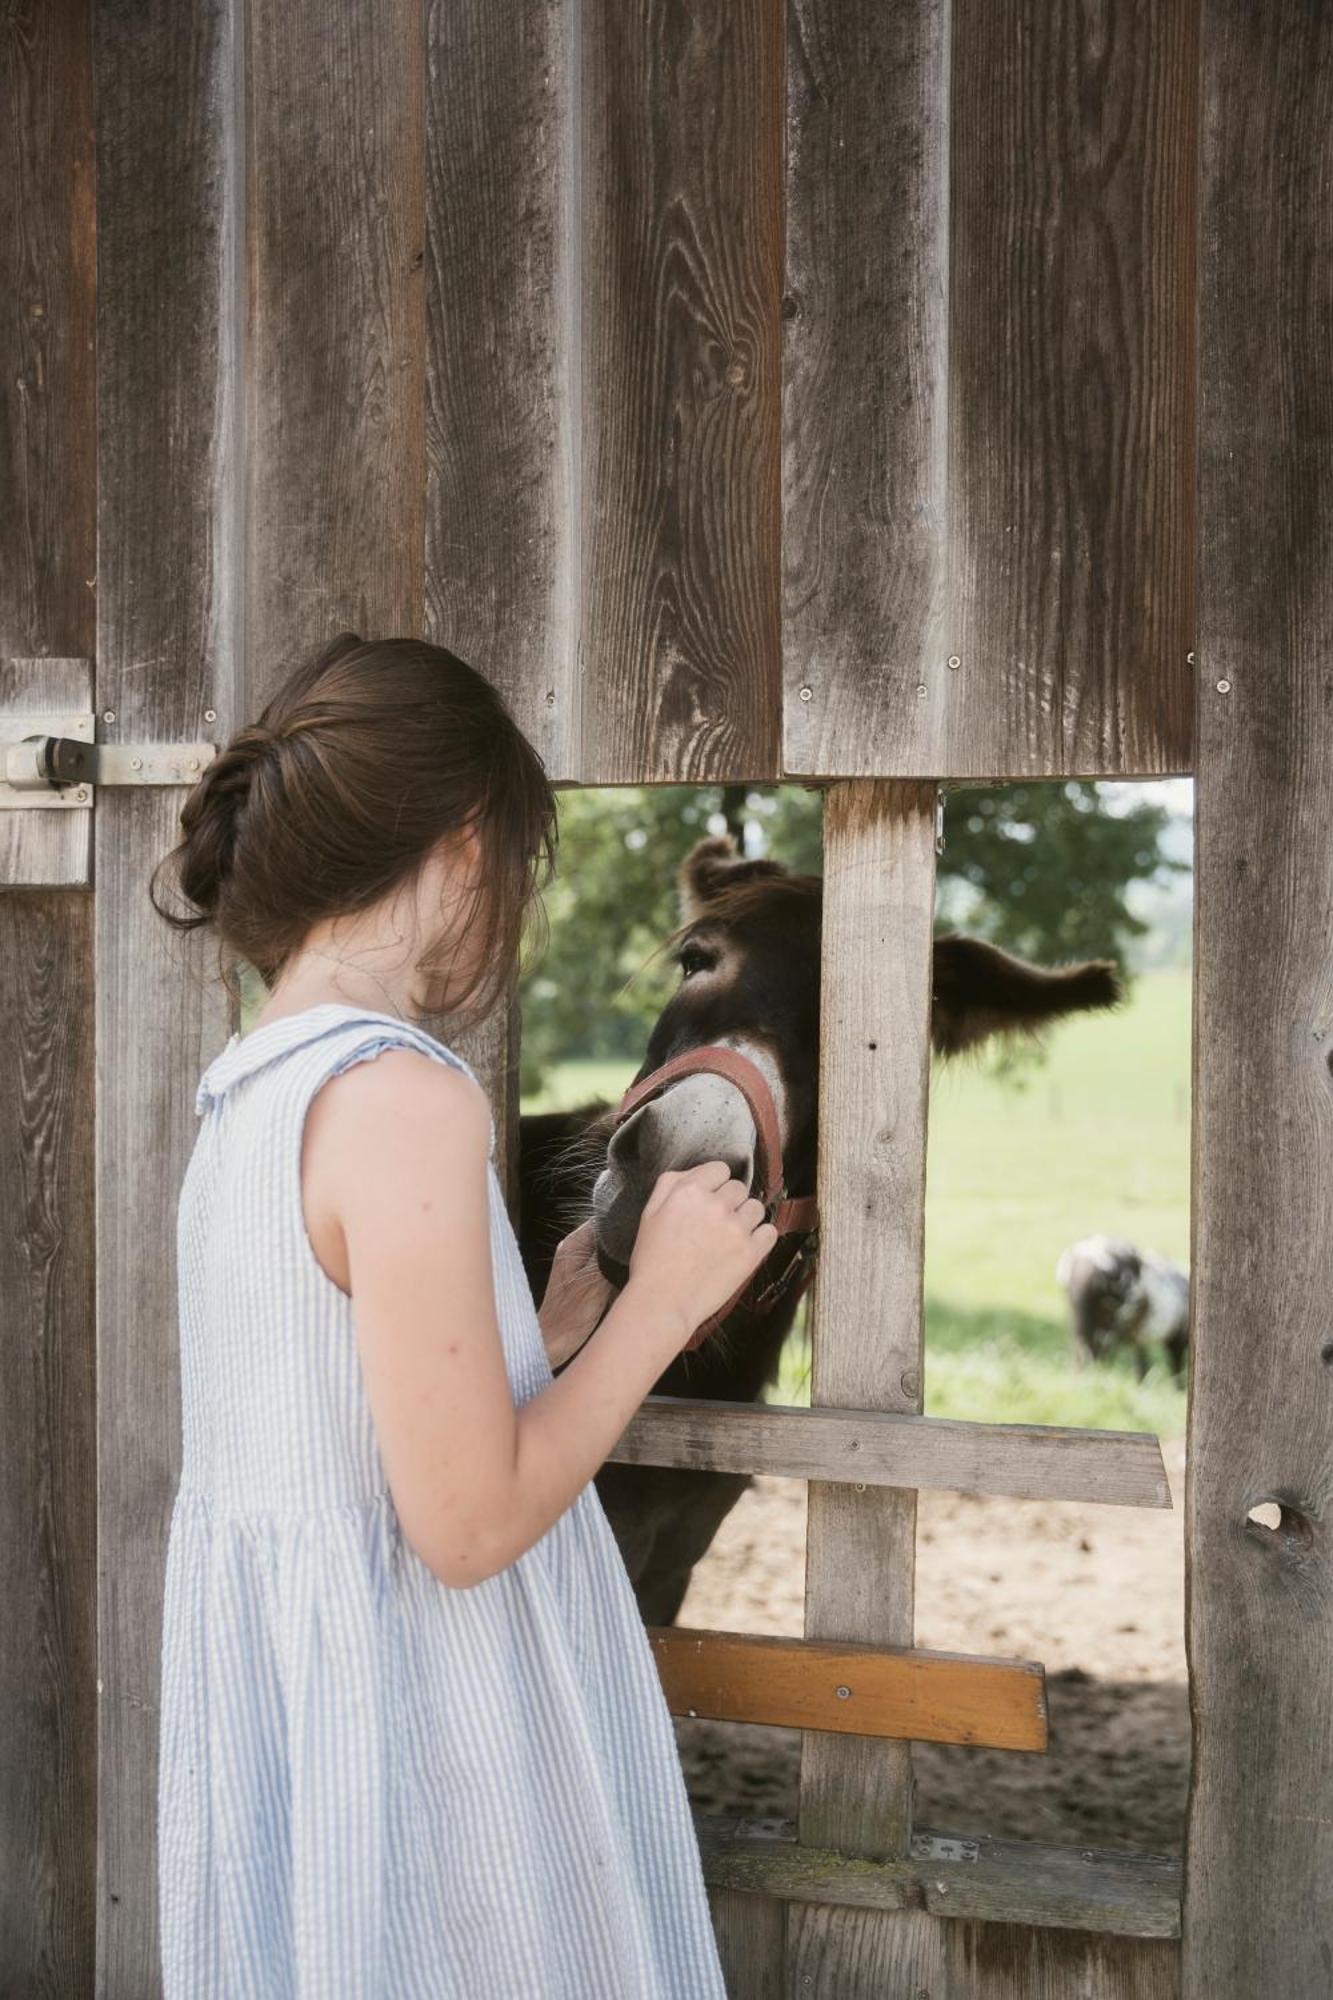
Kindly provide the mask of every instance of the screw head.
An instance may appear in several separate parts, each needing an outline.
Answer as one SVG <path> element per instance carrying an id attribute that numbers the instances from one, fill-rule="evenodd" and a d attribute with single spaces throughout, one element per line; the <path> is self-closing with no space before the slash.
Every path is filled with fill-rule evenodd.
<path id="1" fill-rule="evenodd" d="M 107 709 L 103 714 L 102 720 L 107 723 L 114 723 L 116 719 L 116 712 L 112 709 Z"/>
<path id="2" fill-rule="evenodd" d="M 131 769 L 138 770 L 142 768 L 142 759 L 138 757 L 131 758 Z"/>
<path id="3" fill-rule="evenodd" d="M 204 718 L 205 722 L 211 723 L 216 720 L 216 712 L 213 708 L 209 708 L 204 711 Z"/>
<path id="4" fill-rule="evenodd" d="M 917 685 L 916 691 L 918 698 L 925 698 L 929 692 L 926 684 L 922 683 Z"/>
<path id="5" fill-rule="evenodd" d="M 801 701 L 807 703 L 813 699 L 813 689 L 807 685 L 799 688 L 799 697 Z"/>
<path id="6" fill-rule="evenodd" d="M 76 801 L 80 803 L 86 803 L 89 795 L 86 787 L 79 787 L 74 794 Z"/>
<path id="7" fill-rule="evenodd" d="M 961 666 L 961 658 L 957 655 L 953 655 L 948 658 L 947 664 L 950 670 L 957 671 Z"/>
<path id="8" fill-rule="evenodd" d="M 849 1698 L 851 1691 L 849 1687 L 845 1685 L 839 1685 L 836 1690 L 837 1698 L 845 1700 Z"/>
<path id="9" fill-rule="evenodd" d="M 864 1482 L 854 1482 L 854 1490 L 862 1493 L 867 1490 L 866 1483 Z"/>
<path id="10" fill-rule="evenodd" d="M 1223 678 L 1216 683 L 1218 693 L 1225 695 L 1231 691 L 1231 683 L 1229 679 Z"/>
<path id="11" fill-rule="evenodd" d="M 1192 650 L 1187 653 L 1187 663 L 1193 665 L 1196 659 L 1196 653 Z"/>

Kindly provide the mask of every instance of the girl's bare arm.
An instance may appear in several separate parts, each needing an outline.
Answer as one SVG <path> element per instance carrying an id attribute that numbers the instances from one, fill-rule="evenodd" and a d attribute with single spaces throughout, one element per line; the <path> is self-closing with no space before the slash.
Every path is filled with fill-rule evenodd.
<path id="1" fill-rule="evenodd" d="M 723 1302 L 770 1250 L 776 1234 L 721 1161 L 661 1178 L 645 1211 L 628 1283 L 557 1381 L 520 1408 L 514 1405 L 503 1360 L 492 1280 L 487 1201 L 488 1106 L 472 1079 L 413 1050 L 393 1050 L 348 1070 L 318 1092 L 307 1136 L 303 1182 L 312 1241 L 340 1241 L 364 1377 L 388 1481 L 405 1537 L 434 1574 L 454 1588 L 473 1584 L 505 1567 L 543 1535 L 596 1472 L 657 1377 L 708 1312 Z"/>

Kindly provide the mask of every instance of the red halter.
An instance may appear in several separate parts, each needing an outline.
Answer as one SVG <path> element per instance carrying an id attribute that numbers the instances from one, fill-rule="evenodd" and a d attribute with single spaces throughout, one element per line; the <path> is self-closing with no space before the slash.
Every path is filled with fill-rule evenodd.
<path id="1" fill-rule="evenodd" d="M 757 1147 L 757 1198 L 763 1202 L 779 1235 L 800 1239 L 781 1271 L 746 1302 L 749 1310 L 761 1315 L 769 1312 L 799 1276 L 798 1299 L 813 1275 L 819 1212 L 815 1196 L 792 1198 L 785 1193 L 779 1122 L 771 1090 L 761 1070 L 748 1056 L 716 1045 L 703 1045 L 676 1056 L 627 1089 L 617 1109 L 612 1131 L 618 1129 L 634 1111 L 686 1074 L 716 1074 L 734 1085 L 743 1095 L 755 1124 Z M 684 1351 L 698 1347 L 739 1304 L 761 1274 L 756 1272 L 689 1338 Z"/>

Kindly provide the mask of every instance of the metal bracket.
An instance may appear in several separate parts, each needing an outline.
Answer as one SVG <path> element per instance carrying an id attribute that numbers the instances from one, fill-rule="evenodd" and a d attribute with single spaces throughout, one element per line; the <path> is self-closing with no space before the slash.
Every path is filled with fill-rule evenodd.
<path id="1" fill-rule="evenodd" d="M 90 809 L 97 786 L 194 786 L 205 766 L 216 758 L 219 746 L 209 742 L 107 744 L 94 741 L 95 718 L 91 712 L 0 715 L 0 809 Z"/>

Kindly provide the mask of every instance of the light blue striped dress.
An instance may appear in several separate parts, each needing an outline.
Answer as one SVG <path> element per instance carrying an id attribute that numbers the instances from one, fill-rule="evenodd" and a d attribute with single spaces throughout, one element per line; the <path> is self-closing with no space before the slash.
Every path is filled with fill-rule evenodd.
<path id="1" fill-rule="evenodd" d="M 414 1047 L 472 1074 L 465 1061 L 420 1029 L 369 1010 L 328 1002 L 233 1037 L 198 1083 L 199 1134 L 181 1188 L 177 1226 L 184 1456 L 166 1556 L 158 1807 L 160 1919 L 165 2000 L 715 2000 L 724 1990 L 673 1729 L 629 1581 L 595 1489 L 590 1483 L 540 1541 L 502 1572 L 465 1591 L 441 1584 L 404 1541 L 389 1494 L 356 1351 L 351 1303 L 313 1257 L 301 1207 L 300 1154 L 305 1110 L 324 1079 L 388 1047 Z M 489 1164 L 491 1254 L 505 1362 L 519 1404 L 553 1379 L 492 1158 Z"/>

